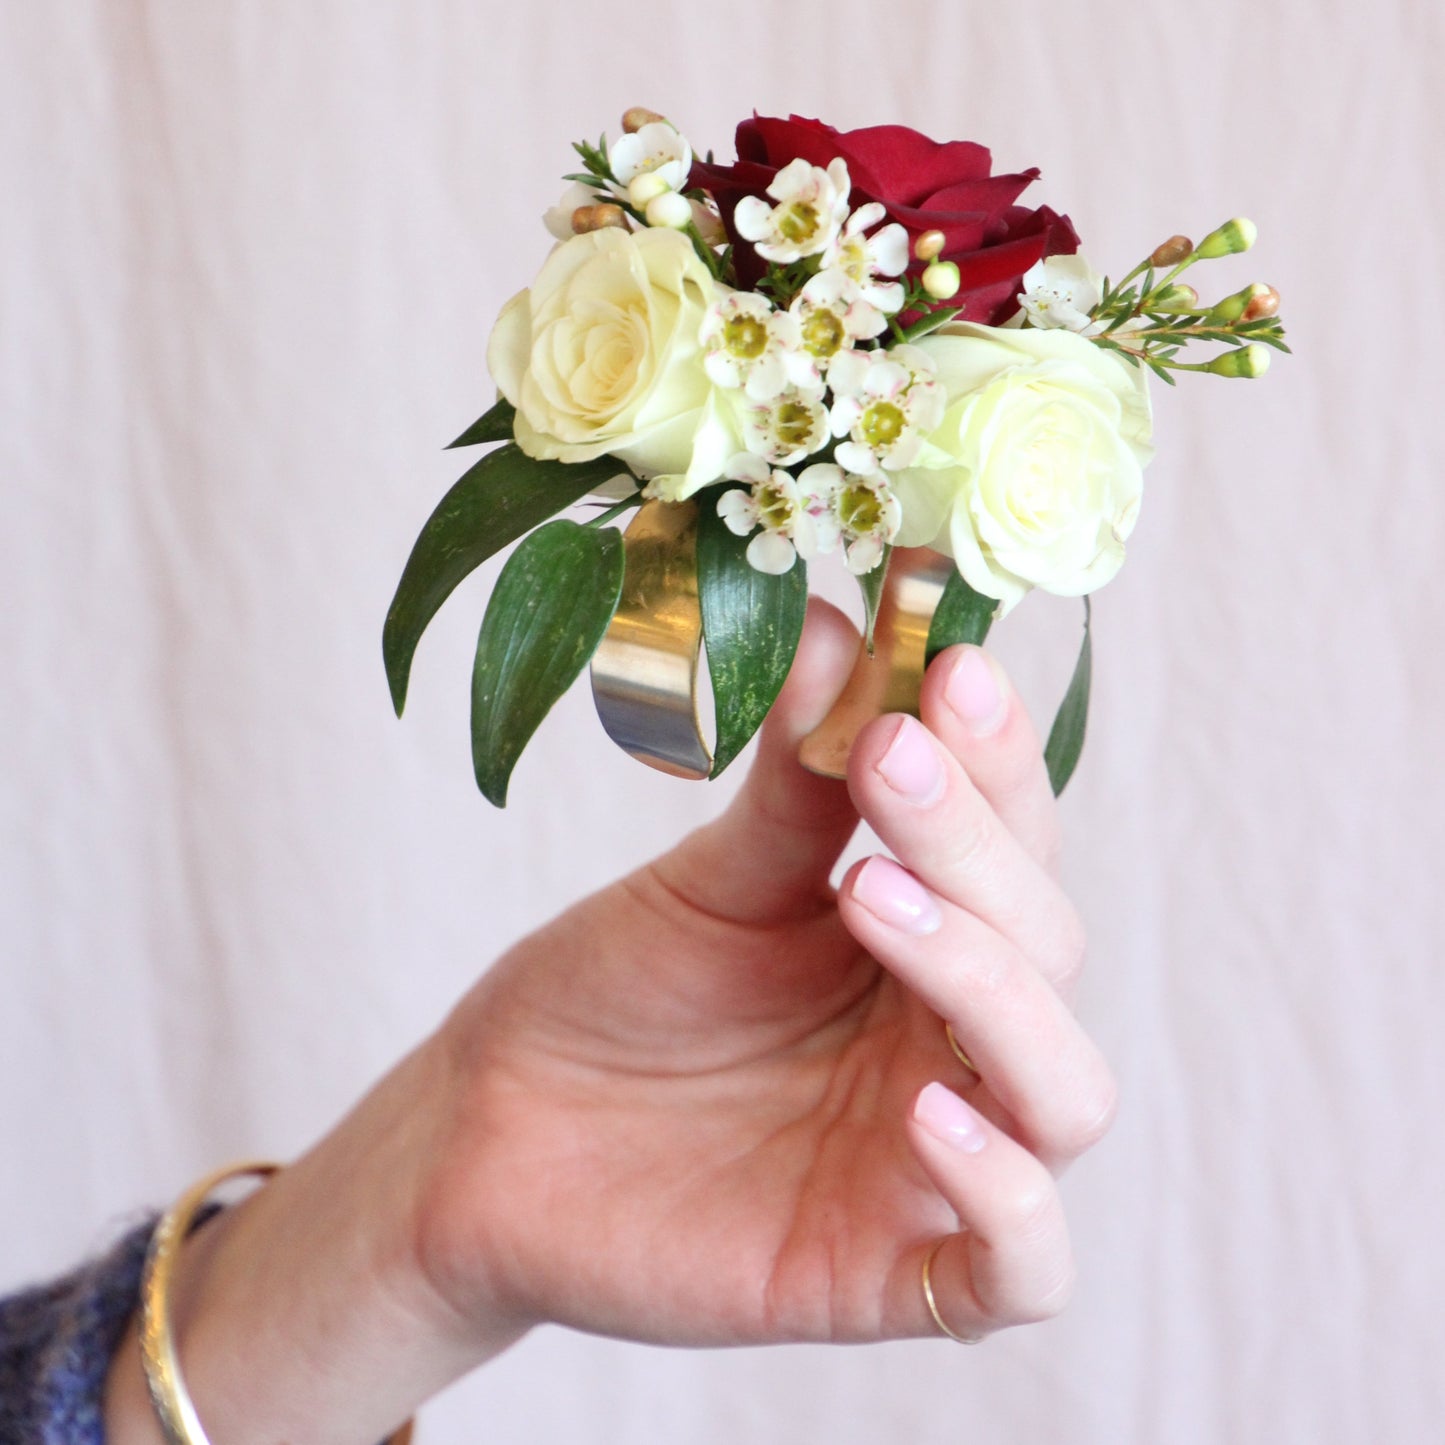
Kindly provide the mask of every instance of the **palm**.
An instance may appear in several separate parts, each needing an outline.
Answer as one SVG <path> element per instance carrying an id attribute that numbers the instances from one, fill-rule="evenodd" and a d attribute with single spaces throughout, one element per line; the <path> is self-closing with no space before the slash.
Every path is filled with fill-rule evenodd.
<path id="1" fill-rule="evenodd" d="M 646 870 L 579 907 L 503 961 L 476 998 L 478 1045 L 489 1051 L 469 1179 L 529 1182 L 497 1191 L 471 1184 L 466 1195 L 490 1233 L 511 1228 L 510 1250 L 542 1254 L 519 1263 L 519 1275 L 551 1291 L 538 1312 L 607 1333 L 702 1343 L 774 1338 L 870 1338 L 898 1332 L 888 1304 L 890 1280 L 904 1250 L 950 1226 L 952 1217 L 912 1155 L 899 1127 L 914 1093 L 943 1066 L 937 1021 L 859 950 L 830 905 L 759 926 L 709 918 Z M 641 920 L 652 943 L 644 964 L 631 949 Z M 586 1194 L 552 1189 L 557 1180 L 588 1180 Z M 612 1300 L 641 1300 L 635 1315 L 621 1317 Z"/>
<path id="2" fill-rule="evenodd" d="M 862 1340 L 916 1333 L 921 1326 L 918 1269 L 929 1242 L 957 1227 L 961 1189 L 975 1191 L 990 1228 L 954 1255 L 953 1296 L 984 1325 L 1013 1312 L 1019 1270 L 999 1276 L 993 1238 L 1015 1204 L 1045 1211 L 1048 1237 L 1062 1238 L 1044 1160 L 1076 1154 L 1103 1121 L 1096 1090 L 1075 1083 L 1107 1076 L 1046 978 L 1051 954 L 1069 969 L 1068 907 L 1035 859 L 1047 846 L 1023 847 L 963 780 L 926 822 L 908 824 L 940 867 L 949 857 L 948 828 L 969 808 L 999 865 L 980 897 L 983 914 L 954 904 L 934 952 L 899 949 L 850 897 L 835 901 L 828 875 L 858 822 L 847 784 L 810 777 L 796 763 L 797 742 L 824 710 L 854 647 L 837 614 L 815 626 L 765 733 L 751 776 L 728 812 L 653 864 L 581 904 L 511 951 L 463 1002 L 443 1032 L 460 1092 L 425 1210 L 433 1267 L 466 1317 L 484 1300 L 504 1299 L 520 1320 L 551 1319 L 612 1335 L 696 1345 L 786 1339 Z M 972 1100 L 1003 1136 L 974 1187 L 907 1123 L 927 1083 L 972 1084 Z M 953 937 L 1017 997 L 968 1047 L 982 1046 L 993 1093 L 949 1054 L 938 1018 L 970 1015 L 948 974 Z M 1014 795 L 1020 837 L 1053 817 L 1035 741 L 1023 719 L 999 756 L 1021 759 L 1033 775 Z M 860 738 L 854 775 L 875 826 L 901 827 L 872 780 L 882 733 Z M 984 913 L 1017 918 L 1013 943 L 992 930 Z M 858 941 L 864 936 L 889 960 L 885 971 Z M 1068 1258 L 1050 1245 L 1045 1274 Z M 1024 960 L 1030 950 L 1045 960 L 1043 976 Z"/>

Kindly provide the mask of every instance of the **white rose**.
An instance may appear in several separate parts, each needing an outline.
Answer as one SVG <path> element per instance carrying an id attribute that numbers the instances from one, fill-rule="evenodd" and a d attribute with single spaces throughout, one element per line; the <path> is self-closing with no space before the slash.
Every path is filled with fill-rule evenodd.
<path id="1" fill-rule="evenodd" d="M 743 449 L 731 409 L 706 376 L 698 336 L 707 309 L 722 294 L 687 238 L 673 231 L 608 228 L 572 237 L 555 248 L 532 286 L 505 304 L 488 345 L 488 366 L 501 394 L 516 407 L 515 439 L 531 457 L 576 462 L 612 454 L 644 476 L 668 476 L 671 494 L 685 496 L 720 477 L 728 457 Z"/>
<path id="2" fill-rule="evenodd" d="M 1143 467 L 1151 457 L 1151 414 L 1144 372 L 1080 336 L 1064 330 L 1015 330 L 956 322 L 915 343 L 932 357 L 948 399 L 942 423 L 929 436 L 916 464 L 891 478 L 904 513 L 897 544 L 930 546 L 953 557 L 963 578 L 978 592 L 1000 599 L 1002 615 L 1034 587 L 1060 595 L 1084 595 L 1107 583 L 1123 562 L 1125 541 L 1135 524 L 1141 496 Z"/>

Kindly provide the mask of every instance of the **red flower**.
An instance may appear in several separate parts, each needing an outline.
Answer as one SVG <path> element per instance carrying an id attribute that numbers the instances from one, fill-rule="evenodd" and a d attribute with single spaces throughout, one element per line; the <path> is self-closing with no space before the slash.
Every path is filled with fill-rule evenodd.
<path id="1" fill-rule="evenodd" d="M 962 318 L 997 325 L 1017 312 L 1021 275 L 1045 255 L 1075 253 L 1080 242 L 1069 220 L 1046 207 L 1031 209 L 1014 203 L 1039 173 L 1036 169 L 1009 175 L 990 176 L 991 156 L 987 148 L 968 142 L 936 142 L 909 128 L 890 124 L 842 133 L 818 121 L 794 116 L 786 119 L 754 117 L 739 124 L 736 135 L 737 162 L 729 166 L 696 162 L 689 183 L 714 195 L 733 246 L 739 285 L 750 290 L 764 273 L 764 263 L 734 229 L 733 212 L 744 196 L 763 197 L 778 170 L 798 157 L 820 167 L 839 156 L 847 163 L 852 184 L 851 206 L 877 200 L 909 233 L 911 242 L 929 229 L 942 231 L 946 239 L 941 257 L 958 265 L 963 286 L 952 304 L 963 306 Z"/>

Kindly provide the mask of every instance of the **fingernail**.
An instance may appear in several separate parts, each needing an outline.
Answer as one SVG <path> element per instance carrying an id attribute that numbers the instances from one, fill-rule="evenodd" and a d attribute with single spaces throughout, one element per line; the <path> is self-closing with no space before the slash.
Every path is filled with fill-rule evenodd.
<path id="1" fill-rule="evenodd" d="M 921 722 L 905 715 L 876 768 L 884 780 L 899 796 L 916 805 L 926 805 L 936 801 L 943 791 L 943 771 L 936 747 Z"/>
<path id="2" fill-rule="evenodd" d="M 980 649 L 969 647 L 957 660 L 945 686 L 945 697 L 949 705 L 976 736 L 986 736 L 998 730 L 1004 720 L 1005 708 L 1004 698 L 995 669 L 986 655 Z"/>
<path id="3" fill-rule="evenodd" d="M 987 1138 L 979 1115 L 965 1102 L 941 1083 L 932 1082 L 921 1091 L 914 1105 L 914 1117 L 919 1124 L 943 1143 L 967 1153 L 976 1153 L 984 1148 Z"/>
<path id="4" fill-rule="evenodd" d="M 855 878 L 852 889 L 854 899 L 881 921 L 889 926 L 913 935 L 925 935 L 936 931 L 941 923 L 941 913 L 931 894 L 900 866 L 887 858 L 876 856 L 868 860 Z"/>

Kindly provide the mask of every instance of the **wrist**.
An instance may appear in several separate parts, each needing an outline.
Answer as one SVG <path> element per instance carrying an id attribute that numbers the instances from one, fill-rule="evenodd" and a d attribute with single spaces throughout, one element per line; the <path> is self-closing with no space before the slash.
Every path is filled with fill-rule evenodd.
<path id="1" fill-rule="evenodd" d="M 471 1319 L 460 1320 L 432 1288 L 418 1262 L 417 1200 L 429 1167 L 434 1125 L 445 1118 L 447 1083 L 436 1051 L 426 1046 L 403 1062 L 327 1138 L 271 1181 L 194 1232 L 179 1252 L 172 1296 L 172 1318 L 180 1366 L 202 1422 L 215 1445 L 304 1438 L 322 1445 L 374 1445 L 414 1412 L 423 1401 L 520 1337 L 525 1328 L 483 1308 Z M 106 1404 L 108 1438 L 116 1445 L 133 1445 L 162 1439 L 145 1395 L 135 1330 L 131 1327 L 112 1366 Z"/>

